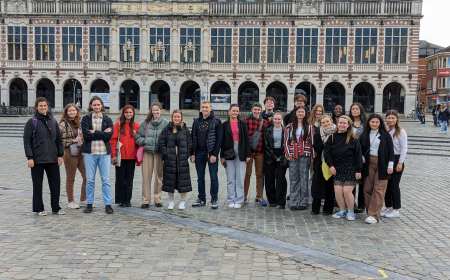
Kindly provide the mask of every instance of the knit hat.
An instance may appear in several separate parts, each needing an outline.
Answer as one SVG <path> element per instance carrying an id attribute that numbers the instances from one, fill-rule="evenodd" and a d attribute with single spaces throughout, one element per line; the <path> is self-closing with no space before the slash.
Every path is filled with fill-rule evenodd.
<path id="1" fill-rule="evenodd" d="M 258 102 L 254 102 L 252 105 L 252 109 L 256 106 L 260 107 L 262 110 L 262 105 Z"/>

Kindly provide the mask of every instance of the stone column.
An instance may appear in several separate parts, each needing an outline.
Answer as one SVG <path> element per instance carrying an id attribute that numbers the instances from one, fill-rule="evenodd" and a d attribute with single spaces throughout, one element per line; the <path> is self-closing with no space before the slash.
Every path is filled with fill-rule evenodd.
<path id="1" fill-rule="evenodd" d="M 179 48 L 178 25 L 176 20 L 174 20 L 171 32 L 171 38 L 170 42 L 171 52 L 171 61 L 175 62 L 179 62 L 179 53 L 180 49 Z"/>
<path id="2" fill-rule="evenodd" d="M 10 106 L 9 94 L 9 90 L 6 86 L 6 84 L 2 84 L 1 87 L 0 91 L 1 93 L 1 103 L 5 102 L 6 106 Z"/>
<path id="3" fill-rule="evenodd" d="M 141 90 L 140 92 L 140 96 L 139 113 L 141 114 L 145 114 L 148 112 L 149 108 L 149 100 L 150 100 L 148 88 L 144 89 L 146 90 Z"/>
<path id="4" fill-rule="evenodd" d="M 87 112 L 89 106 L 89 102 L 91 97 L 90 96 L 90 90 L 87 86 L 84 88 L 82 88 L 82 109 L 86 111 Z"/>
<path id="5" fill-rule="evenodd" d="M 210 37 L 209 24 L 206 23 L 206 20 L 203 28 L 202 47 L 202 62 L 209 62 L 210 50 Z"/>
<path id="6" fill-rule="evenodd" d="M 267 87 L 266 87 L 261 89 L 263 90 L 259 92 L 259 101 L 257 102 L 261 103 L 261 104 L 263 107 L 264 110 L 264 100 L 266 97 L 266 93 Z"/>
<path id="7" fill-rule="evenodd" d="M 174 86 L 174 88 L 171 87 L 170 94 L 170 109 L 171 113 L 174 109 L 179 109 L 179 90 L 178 86 Z"/>
<path id="8" fill-rule="evenodd" d="M 54 108 L 56 112 L 61 112 L 63 108 L 63 90 L 61 89 L 55 89 L 55 108 Z"/>
<path id="9" fill-rule="evenodd" d="M 148 61 L 149 53 L 149 43 L 147 26 L 145 18 L 143 21 L 142 19 L 141 36 L 142 40 L 141 41 L 141 61 L 145 61 L 144 62 Z"/>
<path id="10" fill-rule="evenodd" d="M 231 104 L 238 104 L 238 92 L 236 91 L 232 91 L 231 94 Z"/>
<path id="11" fill-rule="evenodd" d="M 295 94 L 294 92 L 288 92 L 287 103 L 287 108 L 288 112 L 292 111 L 294 108 L 294 103 L 293 101 Z"/>
<path id="12" fill-rule="evenodd" d="M 36 96 L 35 89 L 31 88 L 29 88 L 28 91 L 28 107 L 34 107 L 35 104 L 34 104 L 36 100 Z"/>
<path id="13" fill-rule="evenodd" d="M 346 88 L 345 101 L 345 113 L 347 114 L 349 112 L 351 104 L 353 103 L 353 90 L 351 89 Z M 341 105 L 340 103 L 339 105 Z"/>
<path id="14" fill-rule="evenodd" d="M 110 88 L 110 107 L 109 112 L 112 113 L 119 113 L 120 100 L 119 95 L 119 88 L 117 87 L 113 87 L 115 88 Z"/>
<path id="15" fill-rule="evenodd" d="M 383 94 L 383 89 L 379 89 L 377 88 L 375 93 L 374 102 L 374 112 L 377 113 L 382 113 Z"/>
<path id="16" fill-rule="evenodd" d="M 118 28 L 115 20 L 114 20 L 111 25 L 110 34 L 111 32 L 111 59 L 109 60 L 114 61 L 118 61 L 118 46 L 117 33 L 118 35 L 117 28 Z"/>
<path id="17" fill-rule="evenodd" d="M 323 106 L 324 102 L 323 104 L 324 100 L 324 93 L 322 92 L 317 92 L 316 95 L 316 104 L 322 104 Z M 324 90 L 322 89 L 321 89 L 322 91 Z"/>
<path id="18" fill-rule="evenodd" d="M 405 92 L 404 107 L 404 116 L 405 116 L 415 109 L 415 105 L 416 95 L 415 89 L 411 89 L 414 91 L 409 91 Z M 408 88 L 407 88 L 408 90 L 410 89 Z M 431 116 L 430 119 L 432 119 Z"/>

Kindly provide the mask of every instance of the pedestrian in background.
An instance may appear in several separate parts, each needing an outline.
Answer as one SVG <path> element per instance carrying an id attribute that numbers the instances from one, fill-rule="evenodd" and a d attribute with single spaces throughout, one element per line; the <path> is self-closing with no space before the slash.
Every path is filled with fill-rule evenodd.
<path id="1" fill-rule="evenodd" d="M 181 200 L 178 209 L 183 210 L 185 207 L 187 192 L 192 191 L 189 162 L 189 157 L 191 156 L 192 146 L 192 139 L 189 131 L 185 123 L 184 124 L 181 110 L 174 110 L 172 114 L 172 120 L 162 131 L 158 141 L 158 148 L 161 153 L 164 162 L 163 173 L 163 182 L 162 191 L 168 192 L 170 202 L 169 200 L 168 210 L 174 209 L 174 193 L 176 189 L 181 196 Z"/>
<path id="2" fill-rule="evenodd" d="M 391 177 L 388 181 L 385 197 L 385 204 L 386 208 L 380 213 L 380 217 L 393 218 L 399 217 L 399 210 L 401 207 L 401 198 L 400 187 L 399 185 L 404 168 L 404 162 L 407 152 L 407 135 L 405 130 L 400 125 L 397 111 L 393 110 L 388 110 L 386 114 L 387 129 L 393 141 L 394 155 L 394 168 Z"/>
<path id="3" fill-rule="evenodd" d="M 280 209 L 285 209 L 286 202 L 287 182 L 285 175 L 288 167 L 288 162 L 285 155 L 283 146 L 284 136 L 283 117 L 281 111 L 277 111 L 273 116 L 273 126 L 267 129 L 264 136 L 265 146 L 265 156 L 264 158 L 266 166 L 265 180 L 266 194 L 270 207 L 275 207 L 278 205 Z"/>
<path id="4" fill-rule="evenodd" d="M 25 154 L 27 158 L 27 165 L 31 170 L 31 174 L 33 185 L 33 205 L 32 210 L 41 216 L 47 216 L 44 207 L 42 196 L 43 177 L 45 171 L 50 189 L 52 213 L 62 215 L 66 214 L 59 205 L 60 191 L 60 172 L 59 168 L 63 161 L 64 149 L 58 123 L 48 111 L 48 101 L 43 97 L 38 97 L 35 102 L 34 108 L 34 116 L 27 121 L 24 130 L 23 138 Z"/>
<path id="5" fill-rule="evenodd" d="M 223 123 L 223 139 L 220 153 L 221 163 L 225 168 L 227 179 L 227 202 L 229 208 L 241 208 L 244 202 L 244 188 L 245 172 L 247 163 L 251 158 L 251 152 L 247 124 L 243 121 L 240 120 L 239 111 L 239 106 L 236 104 L 232 104 L 229 110 L 229 119 Z"/>
<path id="6" fill-rule="evenodd" d="M 315 155 L 313 147 L 313 139 L 315 131 L 314 126 L 308 123 L 308 115 L 306 107 L 302 106 L 297 106 L 294 111 L 296 117 L 293 122 L 287 125 L 284 137 L 284 146 L 285 154 L 289 162 L 290 194 L 290 205 L 292 211 L 299 210 L 303 210 L 307 209 L 309 194 L 308 189 L 309 173 L 309 169 L 311 165 L 311 160 L 314 159 Z"/>
<path id="7" fill-rule="evenodd" d="M 361 146 L 363 151 L 364 161 L 363 171 L 365 203 L 368 216 L 365 220 L 367 223 L 374 224 L 379 220 L 385 196 L 387 185 L 393 171 L 394 159 L 394 153 L 392 137 L 386 130 L 382 117 L 376 113 L 369 116 L 361 140 Z"/>
<path id="8" fill-rule="evenodd" d="M 205 179 L 206 165 L 208 165 L 208 167 L 210 178 L 211 209 L 218 209 L 218 203 L 217 205 L 219 185 L 218 176 L 218 158 L 223 139 L 223 131 L 222 124 L 219 118 L 215 116 L 212 110 L 211 101 L 205 100 L 201 102 L 201 111 L 198 118 L 195 118 L 192 127 L 192 149 L 191 162 L 196 164 L 195 165 L 197 173 L 198 191 L 199 192 L 197 201 L 192 205 L 193 207 L 204 206 L 206 205 Z"/>
<path id="9" fill-rule="evenodd" d="M 98 166 L 102 184 L 103 201 L 105 206 L 105 211 L 108 215 L 114 213 L 111 203 L 111 187 L 110 183 L 111 153 L 112 152 L 110 140 L 113 134 L 113 121 L 107 115 L 102 113 L 105 109 L 104 104 L 101 98 L 97 96 L 93 96 L 90 101 L 88 111 L 91 113 L 83 117 L 81 123 L 82 132 L 84 140 L 81 150 L 84 155 L 84 160 L 86 171 L 87 182 L 86 187 L 87 205 L 84 211 L 86 213 L 91 213 L 93 210 L 95 187 L 95 177 Z"/>
<path id="10" fill-rule="evenodd" d="M 344 115 L 345 115 L 345 111 L 342 105 L 336 105 L 333 110 L 332 113 L 333 122 L 336 124 L 337 124 L 340 117 Z"/>
<path id="11" fill-rule="evenodd" d="M 142 203 L 141 208 L 146 209 L 150 207 L 152 190 L 151 185 L 153 174 L 154 174 L 153 192 L 154 202 L 156 207 L 163 207 L 161 198 L 162 194 L 163 162 L 161 153 L 158 147 L 158 143 L 159 137 L 163 129 L 168 125 L 169 121 L 161 116 L 162 108 L 163 110 L 161 103 L 156 99 L 152 104 L 144 122 L 141 123 L 136 136 L 136 143 L 140 146 L 144 147 L 142 163 Z"/>
<path id="12" fill-rule="evenodd" d="M 332 134 L 325 143 L 324 152 L 324 157 L 327 165 L 329 166 L 331 174 L 333 175 L 335 195 L 340 211 L 336 213 L 331 217 L 336 218 L 347 218 L 347 220 L 355 220 L 354 207 L 355 200 L 352 191 L 361 178 L 362 162 L 362 155 L 360 142 L 353 132 L 352 125 L 353 123 L 348 116 L 341 116 L 338 121 L 336 133 Z"/>
<path id="13" fill-rule="evenodd" d="M 81 129 L 81 118 L 79 109 L 75 104 L 70 103 L 63 110 L 59 126 L 61 133 L 64 150 L 64 157 L 63 157 L 66 174 L 66 193 L 68 201 L 68 208 L 78 209 L 87 205 L 86 200 L 86 174 L 83 156 L 80 150 L 83 143 L 83 137 Z M 80 199 L 80 203 L 78 205 L 74 198 L 74 187 L 76 172 L 78 168 L 82 179 Z"/>
<path id="14" fill-rule="evenodd" d="M 355 102 L 350 106 L 350 110 L 348 115 L 353 122 L 352 127 L 353 133 L 358 137 L 359 141 L 364 130 L 364 127 L 367 121 L 367 116 L 364 108 L 361 103 Z M 361 180 L 353 190 L 353 194 L 355 197 L 355 207 L 354 209 L 355 213 L 363 213 L 365 210 L 365 206 L 364 189 L 363 180 Z M 358 200 L 356 204 L 356 191 L 358 188 Z"/>
<path id="15" fill-rule="evenodd" d="M 313 164 L 314 172 L 312 180 L 311 194 L 313 198 L 311 214 L 316 215 L 320 213 L 320 208 L 322 199 L 326 199 L 323 206 L 323 215 L 329 215 L 333 214 L 334 203 L 335 195 L 333 181 L 332 177 L 326 180 L 323 173 L 322 168 L 325 143 L 330 136 L 331 135 L 336 132 L 337 128 L 331 117 L 327 115 L 324 115 L 318 118 L 318 127 L 314 136 L 314 143 L 313 145 L 314 151 L 318 154 Z"/>
<path id="16" fill-rule="evenodd" d="M 122 110 L 119 120 L 114 126 L 113 135 L 110 141 L 112 150 L 111 155 L 111 164 L 115 166 L 115 173 L 116 177 L 115 186 L 115 203 L 122 207 L 131 207 L 131 203 L 133 188 L 134 173 L 137 160 L 137 153 L 138 145 L 136 144 L 135 137 L 140 125 L 134 121 L 135 115 L 135 111 L 133 105 L 126 105 Z"/>
<path id="17" fill-rule="evenodd" d="M 251 159 L 247 162 L 246 171 L 246 175 L 244 184 L 245 198 L 245 202 L 247 199 L 250 183 L 250 179 L 252 174 L 253 162 L 255 162 L 256 186 L 257 190 L 255 200 L 255 202 L 259 202 L 260 206 L 267 206 L 267 202 L 264 200 L 263 191 L 263 175 L 264 149 L 263 144 L 265 131 L 268 127 L 268 123 L 263 119 L 261 115 L 262 109 L 262 105 L 256 101 L 252 106 L 252 112 L 244 120 L 247 125 L 250 142 L 253 135 L 260 135 L 254 140 L 258 142 L 256 149 L 251 151 Z"/>
<path id="18" fill-rule="evenodd" d="M 440 133 L 447 133 L 447 123 L 450 117 L 450 113 L 448 108 L 447 107 L 445 103 L 443 103 L 440 107 L 440 115 L 441 125 L 441 129 Z"/>
<path id="19" fill-rule="evenodd" d="M 419 109 L 420 111 L 420 120 L 422 124 L 425 124 L 426 110 L 425 102 L 422 102 L 422 103 Z"/>

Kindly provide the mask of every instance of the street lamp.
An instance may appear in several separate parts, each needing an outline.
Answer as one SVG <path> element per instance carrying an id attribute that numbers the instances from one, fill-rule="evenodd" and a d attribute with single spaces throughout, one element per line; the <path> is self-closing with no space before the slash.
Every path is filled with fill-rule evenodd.
<path id="1" fill-rule="evenodd" d="M 72 80 L 73 86 L 73 103 L 76 103 L 76 94 L 75 96 L 76 89 L 76 85 L 77 81 L 74 79 Z"/>

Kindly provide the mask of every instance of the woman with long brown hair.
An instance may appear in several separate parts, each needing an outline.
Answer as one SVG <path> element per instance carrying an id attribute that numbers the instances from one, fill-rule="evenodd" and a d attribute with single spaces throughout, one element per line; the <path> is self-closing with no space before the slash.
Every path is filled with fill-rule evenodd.
<path id="1" fill-rule="evenodd" d="M 317 104 L 312 108 L 309 119 L 309 123 L 315 126 L 315 127 L 319 127 L 319 118 L 323 115 L 325 114 L 325 109 L 323 105 L 321 104 Z"/>
<path id="2" fill-rule="evenodd" d="M 59 125 L 64 149 L 64 155 L 63 159 L 66 172 L 66 192 L 68 200 L 68 208 L 78 209 L 82 206 L 86 206 L 86 173 L 82 153 L 80 152 L 80 148 L 83 142 L 83 137 L 80 124 L 81 122 L 81 118 L 79 108 L 74 103 L 70 103 L 64 108 Z M 81 185 L 80 202 L 79 204 L 76 203 L 74 197 L 74 187 L 76 172 L 77 168 L 79 170 L 83 180 Z"/>
<path id="3" fill-rule="evenodd" d="M 302 106 L 297 106 L 294 110 L 294 117 L 293 122 L 287 125 L 284 136 L 284 147 L 287 160 L 290 161 L 289 166 L 290 188 L 290 206 L 292 211 L 299 210 L 304 210 L 307 208 L 309 195 L 308 189 L 309 173 L 309 169 L 311 164 L 311 160 L 316 156 L 313 147 L 313 137 L 315 133 L 315 129 L 313 125 L 308 123 L 308 115 L 306 107 Z"/>
<path id="4" fill-rule="evenodd" d="M 114 126 L 113 135 L 110 141 L 112 150 L 111 155 L 111 164 L 115 166 L 116 181 L 115 184 L 115 203 L 122 207 L 131 207 L 131 202 L 133 186 L 134 174 L 137 158 L 137 152 L 138 146 L 135 141 L 136 134 L 139 128 L 139 123 L 134 122 L 135 112 L 133 105 L 126 105 L 122 110 L 122 112 L 118 122 Z"/>
<path id="5" fill-rule="evenodd" d="M 172 120 L 162 131 L 158 141 L 158 147 L 161 153 L 164 162 L 163 173 L 163 182 L 162 191 L 168 192 L 170 201 L 168 207 L 169 210 L 174 209 L 174 193 L 176 189 L 181 196 L 181 200 L 178 209 L 183 210 L 185 207 L 187 192 L 192 191 L 189 162 L 192 151 L 192 141 L 190 133 L 185 123 L 184 124 L 181 110 L 174 110 L 172 114 Z"/>
<path id="6" fill-rule="evenodd" d="M 161 207 L 163 206 L 161 198 L 162 194 L 163 162 L 161 153 L 158 147 L 158 140 L 162 130 L 170 123 L 160 115 L 163 109 L 161 103 L 156 99 L 151 105 L 150 109 L 144 122 L 142 122 L 136 136 L 136 142 L 139 146 L 143 146 L 144 148 L 142 163 L 142 203 L 141 208 L 146 209 L 150 207 L 152 192 L 152 188 L 151 184 L 153 175 L 154 173 L 153 196 L 154 202 L 156 207 Z"/>

